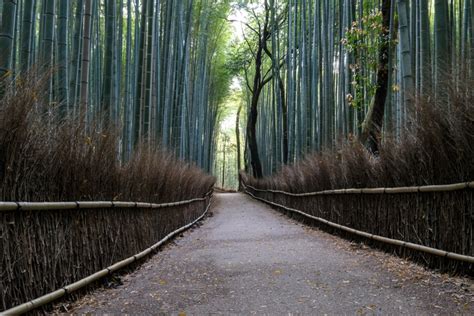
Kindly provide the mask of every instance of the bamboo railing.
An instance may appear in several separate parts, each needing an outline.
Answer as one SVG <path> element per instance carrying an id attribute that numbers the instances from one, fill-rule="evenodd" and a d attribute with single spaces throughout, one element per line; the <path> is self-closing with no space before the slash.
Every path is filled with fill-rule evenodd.
<path id="1" fill-rule="evenodd" d="M 213 191 L 209 191 L 203 198 L 198 198 L 175 202 L 158 204 L 153 203 L 135 202 L 111 201 L 86 201 L 64 202 L 0 202 L 0 212 L 13 211 L 40 211 L 61 210 L 84 209 L 96 209 L 119 208 L 126 208 L 130 209 L 137 208 L 147 208 L 151 209 L 164 208 L 184 205 L 205 200 Z"/>
<path id="2" fill-rule="evenodd" d="M 256 188 L 243 182 L 245 192 L 253 198 L 286 211 L 301 215 L 333 228 L 371 240 L 424 253 L 444 259 L 456 260 L 467 264 L 468 271 L 463 271 L 471 274 L 474 261 L 474 182 L 466 182 L 446 185 L 438 185 L 407 187 L 385 188 L 343 189 L 303 193 L 294 193 L 277 190 Z M 453 226 L 442 233 L 437 233 L 434 237 L 425 239 L 431 245 L 421 244 L 421 236 L 432 235 L 433 230 L 440 231 L 439 222 L 445 223 L 452 222 Z M 435 245 L 452 246 L 448 240 L 456 241 L 458 246 L 461 241 L 463 246 L 456 248 L 464 250 L 464 253 L 438 249 Z M 419 243 L 393 237 L 393 234 L 403 232 L 409 240 L 417 237 Z M 376 223 L 378 233 L 366 231 L 372 228 L 362 222 L 369 219 L 370 223 Z M 413 223 L 403 219 L 404 214 L 408 216 Z M 450 232 L 455 232 L 456 236 L 450 239 Z M 384 229 L 383 225 L 391 225 L 390 229 Z M 366 230 L 358 228 L 365 226 Z M 459 234 L 463 238 L 456 238 Z M 410 210 L 410 201 L 413 206 Z M 424 229 L 430 232 L 420 231 Z"/>
<path id="3" fill-rule="evenodd" d="M 297 197 L 321 195 L 350 194 L 395 194 L 408 193 L 447 192 L 468 189 L 474 189 L 474 181 L 472 182 L 468 182 L 444 185 L 415 186 L 409 187 L 381 188 L 344 189 L 328 190 L 314 192 L 302 193 L 292 193 L 280 190 L 264 189 L 259 189 L 247 184 L 244 185 L 255 191 L 277 193 Z"/>
<path id="4" fill-rule="evenodd" d="M 120 227 L 114 227 L 119 220 L 122 225 L 121 218 L 112 219 L 110 223 L 106 223 L 102 226 L 112 230 L 117 228 L 122 230 L 127 225 L 133 225 L 133 220 L 138 217 L 137 225 L 143 227 L 132 227 L 129 232 L 124 231 L 125 234 L 117 233 L 111 240 L 121 237 L 128 240 L 121 247 L 129 252 L 133 249 L 138 249 L 139 245 L 147 241 L 133 240 L 135 238 L 141 239 L 142 231 L 153 231 L 155 236 L 164 236 L 159 241 L 135 254 L 99 269 L 89 275 L 67 285 L 58 287 L 48 294 L 43 295 L 14 307 L 6 301 L 7 309 L 1 315 L 15 315 L 22 314 L 42 306 L 80 289 L 151 254 L 171 238 L 189 228 L 204 217 L 210 208 L 212 195 L 212 189 L 204 197 L 181 201 L 161 204 L 134 202 L 101 201 L 55 202 L 36 203 L 26 202 L 0 202 L 0 216 L 4 219 L 0 223 L 0 233 L 12 235 L 12 231 L 8 231 L 8 220 L 15 216 L 24 216 L 29 225 L 32 217 L 38 223 L 47 227 L 56 226 L 60 223 L 66 222 L 73 226 L 80 225 L 75 218 L 81 214 L 83 218 L 102 216 L 102 218 L 113 218 L 118 214 L 112 212 L 120 212 L 119 217 L 130 217 L 130 223 L 125 223 Z M 98 228 L 82 227 L 77 231 L 94 230 L 93 234 L 97 236 L 97 240 L 74 235 L 85 246 L 93 249 L 86 252 L 77 252 L 69 265 L 75 265 L 77 261 L 84 261 L 84 268 L 91 259 L 95 266 L 100 266 L 101 262 L 108 262 L 102 257 L 113 258 L 117 257 L 114 250 L 110 249 L 116 246 L 111 242 L 104 242 L 100 246 L 100 240 L 108 233 L 103 231 Z M 44 275 L 31 276 L 30 285 L 25 284 L 20 287 L 28 287 L 35 283 L 40 285 L 41 290 L 19 291 L 12 293 L 7 293 L 6 299 L 25 297 L 31 296 L 54 285 L 45 285 L 55 272 L 43 271 Z M 16 258 L 7 258 L 0 262 L 5 270 L 13 270 L 7 264 L 13 262 Z M 51 242 L 51 246 L 45 244 L 48 257 L 54 256 L 54 246 Z M 40 223 L 42 217 L 54 218 L 53 225 L 48 221 Z M 13 279 L 14 273 L 10 272 L 9 282 L 23 282 L 19 279 Z M 20 288 L 7 283 L 2 285 L 5 289 Z M 34 230 L 46 231 L 50 229 L 37 227 L 30 230 L 34 235 Z M 23 235 L 24 229 L 14 230 L 15 235 Z M 39 233 L 35 239 L 45 239 L 48 237 Z M 56 262 L 45 264 L 47 267 L 61 264 Z M 57 232 L 52 231 L 48 233 L 54 238 Z M 63 247 L 69 247 L 67 237 Z M 28 253 L 31 258 L 40 254 Z M 156 227 L 152 224 L 161 223 L 161 227 Z M 24 240 L 24 236 L 18 236 L 19 240 Z M 5 239 L 3 243 L 14 242 Z M 93 217 L 90 221 L 101 220 Z M 65 270 L 70 274 L 80 274 Z M 157 213 L 155 209 L 164 209 Z M 165 209 L 173 210 L 172 214 Z M 64 255 L 68 255 L 68 251 L 64 251 Z M 200 207 L 203 202 L 205 207 Z M 194 207 L 196 203 L 200 204 Z"/>

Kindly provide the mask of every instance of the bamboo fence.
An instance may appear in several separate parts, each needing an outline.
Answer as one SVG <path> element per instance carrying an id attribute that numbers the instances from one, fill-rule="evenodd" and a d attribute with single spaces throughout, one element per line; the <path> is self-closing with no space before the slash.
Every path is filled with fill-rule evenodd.
<path id="1" fill-rule="evenodd" d="M 388 188 L 342 189 L 303 193 L 294 193 L 277 190 L 257 188 L 244 183 L 245 192 L 256 199 L 301 217 L 313 220 L 328 228 L 376 242 L 377 246 L 382 245 L 403 255 L 407 255 L 432 267 L 469 274 L 474 274 L 474 182 L 458 183 L 457 184 Z"/>
<path id="2" fill-rule="evenodd" d="M 135 202 L 102 201 L 96 202 L 62 202 L 52 203 L 0 202 L 0 252 L 3 256 L 0 260 L 0 310 L 5 310 L 0 314 L 19 314 L 27 312 L 73 292 L 97 280 L 150 254 L 170 238 L 193 225 L 204 216 L 210 206 L 212 190 L 203 197 L 179 202 L 158 204 Z"/>

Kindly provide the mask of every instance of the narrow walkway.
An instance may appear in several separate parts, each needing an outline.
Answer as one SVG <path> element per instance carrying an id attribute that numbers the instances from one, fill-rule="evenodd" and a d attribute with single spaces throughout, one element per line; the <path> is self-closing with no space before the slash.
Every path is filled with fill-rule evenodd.
<path id="1" fill-rule="evenodd" d="M 474 313 L 473 284 L 471 280 L 451 278 L 426 271 L 422 268 L 396 257 L 349 242 L 314 229 L 304 227 L 262 204 L 242 194 L 217 194 L 212 217 L 207 219 L 201 227 L 185 234 L 130 275 L 123 277 L 123 285 L 113 289 L 100 289 L 78 301 L 72 311 L 77 313 L 178 314 L 196 315 L 209 314 L 266 314 L 270 315 L 295 314 L 429 314 Z"/>

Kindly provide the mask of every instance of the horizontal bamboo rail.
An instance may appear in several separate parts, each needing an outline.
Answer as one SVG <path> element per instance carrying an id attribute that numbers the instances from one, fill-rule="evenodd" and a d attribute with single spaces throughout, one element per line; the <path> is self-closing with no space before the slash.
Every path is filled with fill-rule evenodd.
<path id="1" fill-rule="evenodd" d="M 63 202 L 0 202 L 0 212 L 13 211 L 41 211 L 60 210 L 83 209 L 90 209 L 121 208 L 150 208 L 154 209 L 159 208 L 163 208 L 183 205 L 205 200 L 208 196 L 212 194 L 213 190 L 210 190 L 204 197 L 181 201 L 168 203 L 154 204 L 156 203 L 133 202 L 111 201 L 85 201 Z"/>
<path id="2" fill-rule="evenodd" d="M 259 189 L 249 185 L 244 185 L 255 191 L 260 192 L 265 192 L 276 193 L 285 195 L 298 197 L 299 196 L 331 195 L 340 194 L 398 194 L 407 193 L 430 192 L 447 192 L 468 189 L 474 189 L 474 181 L 472 182 L 468 182 L 445 185 L 414 186 L 410 187 L 379 188 L 365 188 L 357 189 L 355 188 L 345 189 L 327 190 L 315 192 L 301 193 L 292 193 L 280 190 L 264 189 Z"/>
<path id="3" fill-rule="evenodd" d="M 424 252 L 429 254 L 474 264 L 474 257 L 450 252 L 417 244 L 389 238 L 357 230 L 346 226 L 331 222 L 322 218 L 311 215 L 296 209 L 290 208 L 280 204 L 272 202 L 256 196 L 247 190 L 247 187 L 256 191 L 267 192 L 273 192 L 268 190 L 256 190 L 252 187 L 244 184 L 245 192 L 253 198 L 273 206 L 284 209 L 291 212 L 299 214 L 317 221 L 329 226 L 360 236 L 383 243 L 399 246 L 418 251 Z M 414 191 L 417 192 L 439 192 L 439 186 L 431 186 L 430 190 L 436 190 L 434 191 Z M 449 191 L 453 191 L 454 186 L 444 186 L 449 187 Z M 283 190 L 276 193 L 284 192 Z M 469 184 L 474 184 L 474 181 Z M 473 188 L 471 185 L 469 188 Z M 364 193 L 363 191 L 358 193 Z"/>
<path id="4" fill-rule="evenodd" d="M 168 240 L 193 226 L 206 215 L 212 203 L 212 200 L 210 200 L 204 212 L 196 219 L 192 222 L 172 232 L 150 247 L 135 255 L 114 264 L 89 276 L 55 291 L 25 303 L 4 311 L 0 313 L 0 315 L 19 315 L 23 314 L 52 302 L 67 294 L 74 292 L 102 278 L 139 260 L 145 257 L 164 244 Z M 191 202 L 204 200 L 213 192 L 210 190 L 203 199 L 202 198 L 172 203 L 158 204 L 154 204 L 153 205 L 162 207 L 179 205 L 193 203 Z M 144 207 L 148 208 L 153 204 L 148 203 L 132 203 L 134 204 L 145 205 Z M 98 207 L 96 208 L 104 208 L 102 202 L 87 202 L 90 203 L 97 203 Z M 36 204 L 46 204 L 47 207 L 52 203 L 33 203 Z M 53 203 L 54 207 L 62 203 Z M 109 208 L 114 206 L 105 206 Z M 124 208 L 129 206 L 120 206 Z M 128 202 L 119 202 L 122 203 L 130 203 Z M 54 208 L 52 209 L 56 210 L 59 208 Z M 131 206 L 134 207 L 141 207 L 139 206 Z"/>

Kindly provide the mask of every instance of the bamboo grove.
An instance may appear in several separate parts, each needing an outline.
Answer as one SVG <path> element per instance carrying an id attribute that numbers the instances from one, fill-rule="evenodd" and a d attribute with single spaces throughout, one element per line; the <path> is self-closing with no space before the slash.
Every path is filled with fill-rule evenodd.
<path id="1" fill-rule="evenodd" d="M 401 136 L 416 113 L 412 100 L 418 96 L 431 96 L 439 100 L 446 97 L 445 82 L 463 83 L 474 76 L 473 0 L 197 0 L 71 0 L 2 0 L 0 8 L 0 76 L 3 82 L 13 82 L 18 75 L 38 71 L 51 73 L 46 95 L 47 102 L 60 119 L 71 118 L 114 129 L 120 134 L 119 155 L 125 162 L 140 143 L 171 148 L 179 158 L 193 162 L 208 171 L 215 169 L 218 123 L 223 114 L 221 104 L 227 96 L 233 77 L 237 72 L 244 88 L 243 99 L 248 105 L 239 112 L 242 117 L 238 124 L 245 125 L 245 132 L 237 137 L 237 162 L 258 177 L 270 174 L 283 164 L 291 164 L 310 152 L 333 148 L 342 139 L 359 139 L 375 154 L 384 135 Z M 229 45 L 232 36 L 230 16 L 238 11 L 245 17 L 241 22 L 243 39 Z"/>
<path id="2" fill-rule="evenodd" d="M 1 2 L 0 57 L 0 78 L 12 81 L 19 74 L 29 73 L 32 69 L 51 72 L 47 103 L 58 112 L 59 118 L 82 118 L 89 124 L 99 121 L 103 128 L 113 128 L 121 131 L 120 157 L 126 161 L 138 144 L 156 144 L 172 149 L 179 158 L 194 162 L 210 172 L 215 144 L 213 133 L 219 113 L 219 104 L 226 93 L 230 77 L 225 69 L 225 45 L 229 32 L 225 17 L 230 7 L 226 0 L 185 0 L 181 1 L 165 0 L 74 0 L 70 1 L 54 0 L 5 0 Z"/>
<path id="3" fill-rule="evenodd" d="M 431 95 L 439 100 L 446 92 L 446 82 L 458 84 L 474 76 L 474 31 L 474 3 L 470 0 L 422 0 L 418 1 L 398 0 L 264 0 L 241 2 L 233 7 L 248 16 L 242 24 L 244 39 L 233 57 L 246 61 L 241 69 L 241 76 L 247 92 L 248 116 L 245 159 L 254 176 L 269 175 L 281 165 L 294 162 L 310 151 L 319 151 L 332 148 L 342 139 L 361 139 L 371 151 L 377 152 L 377 144 L 385 134 L 400 136 L 416 113 L 411 101 L 417 96 Z"/>

